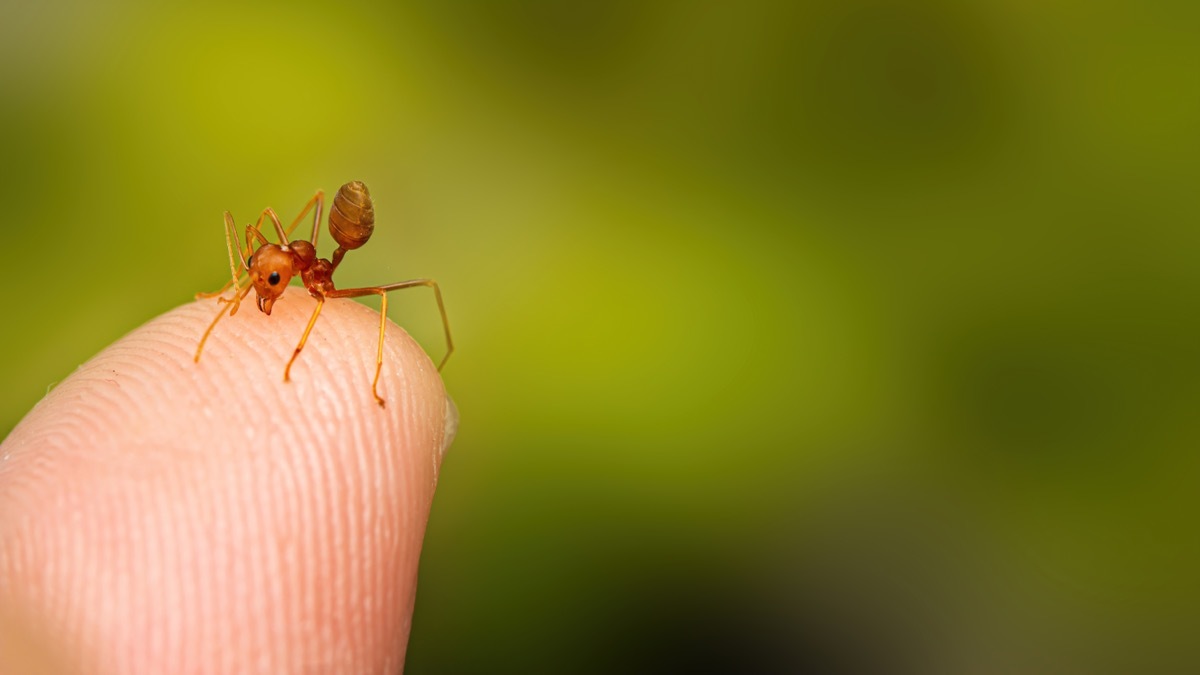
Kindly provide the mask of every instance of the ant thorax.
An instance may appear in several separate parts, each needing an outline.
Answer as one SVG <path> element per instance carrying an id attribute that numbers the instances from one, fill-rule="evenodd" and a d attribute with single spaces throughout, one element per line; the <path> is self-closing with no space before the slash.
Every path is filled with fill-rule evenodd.
<path id="1" fill-rule="evenodd" d="M 331 262 L 325 259 L 316 259 L 308 266 L 300 271 L 304 285 L 311 291 L 316 291 L 323 294 L 328 294 L 335 290 L 332 276 L 334 268 Z"/>

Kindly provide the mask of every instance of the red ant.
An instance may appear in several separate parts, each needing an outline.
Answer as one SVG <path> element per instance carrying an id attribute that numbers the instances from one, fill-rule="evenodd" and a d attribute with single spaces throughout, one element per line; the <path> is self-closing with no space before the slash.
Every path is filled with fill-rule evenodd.
<path id="1" fill-rule="evenodd" d="M 326 298 L 344 298 L 377 295 L 381 297 L 379 340 L 376 369 L 371 392 L 381 408 L 386 403 L 377 391 L 382 364 L 388 291 L 427 285 L 433 289 L 444 327 L 447 351 L 438 367 L 439 372 L 454 349 L 440 289 L 433 279 L 416 279 L 379 286 L 336 290 L 332 276 L 347 251 L 363 247 L 374 231 L 374 209 L 367 186 L 355 180 L 342 186 L 335 196 L 329 216 L 329 231 L 339 246 L 330 260 L 317 258 L 316 245 L 323 213 L 324 191 L 318 190 L 289 228 L 285 230 L 273 209 L 265 208 L 255 225 L 245 227 L 246 249 L 237 248 L 237 261 L 234 257 L 236 228 L 231 212 L 225 211 L 226 237 L 232 280 L 216 293 L 198 293 L 197 298 L 217 297 L 232 287 L 235 293 L 232 299 L 219 297 L 219 305 L 229 304 L 228 316 L 233 316 L 251 289 L 256 290 L 258 308 L 269 316 L 275 300 L 284 292 L 293 276 L 299 274 L 305 287 L 317 301 L 317 305 L 284 372 L 284 382 L 290 381 L 290 368 L 304 347 L 321 311 Z M 316 208 L 311 239 L 288 241 L 288 237 L 315 204 Z M 208 337 L 226 312 L 223 306 L 200 340 L 194 360 L 198 362 Z M 279 244 L 270 244 L 259 228 L 269 216 L 279 237 Z M 247 257 L 252 248 L 252 238 L 261 244 Z M 243 271 L 248 272 L 247 281 L 238 280 Z"/>

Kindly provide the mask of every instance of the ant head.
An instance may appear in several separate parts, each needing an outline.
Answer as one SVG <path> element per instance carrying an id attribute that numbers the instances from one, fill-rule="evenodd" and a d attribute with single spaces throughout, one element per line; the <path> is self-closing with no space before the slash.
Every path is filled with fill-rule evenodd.
<path id="1" fill-rule="evenodd" d="M 247 261 L 249 276 L 257 294 L 258 306 L 261 311 L 269 315 L 274 302 L 285 290 L 291 278 L 295 273 L 295 256 L 290 250 L 277 244 L 264 244 L 257 249 Z"/>

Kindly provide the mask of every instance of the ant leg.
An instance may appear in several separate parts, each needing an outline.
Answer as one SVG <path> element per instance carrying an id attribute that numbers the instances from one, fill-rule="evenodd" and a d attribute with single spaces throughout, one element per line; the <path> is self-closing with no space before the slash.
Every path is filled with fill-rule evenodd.
<path id="1" fill-rule="evenodd" d="M 285 369 L 284 378 L 284 382 L 290 381 L 290 369 L 304 347 L 322 309 L 325 300 L 324 296 L 318 293 L 313 293 L 317 300 L 317 305 L 295 350 Z"/>
<path id="2" fill-rule="evenodd" d="M 226 315 L 226 309 L 222 306 L 219 312 L 214 318 L 206 330 L 201 339 L 194 357 L 194 362 L 198 363 L 207 340 L 222 317 Z M 252 287 L 248 286 L 235 296 L 234 300 L 228 300 L 220 299 L 225 303 L 231 304 L 232 308 L 227 312 L 231 316 L 236 313 L 238 307 L 242 299 L 248 294 Z"/>
<path id="3" fill-rule="evenodd" d="M 372 385 L 372 394 L 380 407 L 385 407 L 385 401 L 377 392 L 378 383 L 381 373 L 385 332 L 387 320 L 387 298 L 386 291 L 381 288 L 361 288 L 357 289 L 335 290 L 330 292 L 328 297 L 359 297 L 372 294 L 378 294 L 381 298 L 380 321 L 376 369 Z"/>
<path id="4" fill-rule="evenodd" d="M 454 346 L 449 323 L 440 288 L 434 279 L 415 279 L 382 286 L 377 288 L 386 292 L 420 286 L 425 286 L 433 289 L 436 301 L 442 321 L 447 350 L 437 368 L 440 372 L 454 350 Z"/>
<path id="5" fill-rule="evenodd" d="M 237 239 L 235 225 L 231 213 L 227 210 L 224 215 L 225 225 L 225 234 L 227 249 L 231 271 L 231 282 L 227 283 L 216 292 L 203 292 L 195 294 L 196 299 L 204 299 L 221 296 L 230 288 L 241 289 L 239 279 L 241 272 L 237 267 L 234 256 L 234 243 Z M 245 260 L 246 256 L 239 247 L 237 253 L 244 270 L 247 266 Z M 221 299 L 228 303 L 232 301 Z"/>
<path id="6" fill-rule="evenodd" d="M 252 255 L 254 248 L 252 242 L 252 238 L 257 240 L 260 246 L 270 242 L 261 232 L 257 227 L 248 224 L 245 229 L 246 248 L 247 252 L 247 260 Z"/>
<path id="7" fill-rule="evenodd" d="M 300 213 L 286 231 L 289 237 L 304 217 L 315 204 L 316 210 L 314 215 L 312 235 L 310 241 L 315 249 L 320 224 L 323 214 L 323 210 L 324 194 L 323 190 L 318 189 L 314 195 L 308 202 Z"/>
<path id="8" fill-rule="evenodd" d="M 379 344 L 377 354 L 377 367 L 372 389 L 373 394 L 380 405 L 384 406 L 384 401 L 378 394 L 376 388 L 381 371 L 387 307 L 387 293 L 391 291 L 420 286 L 425 286 L 433 288 L 443 323 L 447 346 L 447 352 L 438 366 L 439 373 L 454 349 L 448 320 L 445 310 L 440 289 L 436 281 L 429 279 L 416 279 L 377 287 L 368 287 L 352 289 L 335 290 L 328 293 L 328 297 L 360 297 L 368 295 L 377 294 L 381 296 L 381 318 Z"/>
<path id="9" fill-rule="evenodd" d="M 198 300 L 216 298 L 224 302 L 230 302 L 221 296 L 233 286 L 233 282 L 226 282 L 220 289 L 210 292 L 199 292 L 195 294 L 194 298 Z"/>
<path id="10" fill-rule="evenodd" d="M 261 232 L 261 228 L 264 218 L 269 216 L 272 221 L 279 238 L 279 245 L 286 245 L 288 242 L 288 234 L 284 229 L 280 220 L 272 208 L 269 207 L 264 209 L 255 226 L 255 230 Z M 266 242 L 264 237 L 264 244 Z"/>
<path id="11" fill-rule="evenodd" d="M 247 225 L 245 229 L 246 250 L 243 252 L 240 248 L 238 251 L 239 258 L 242 264 L 244 271 L 248 272 L 250 267 L 249 262 L 255 249 L 251 240 L 257 239 L 260 245 L 270 243 L 256 226 Z M 240 271 L 236 282 L 238 290 L 241 288 Z M 244 283 L 249 283 L 248 277 Z"/>
<path id="12" fill-rule="evenodd" d="M 385 401 L 377 392 L 377 388 L 382 366 L 384 339 L 387 320 L 387 293 L 382 290 L 379 294 L 381 298 L 380 321 L 379 338 L 377 350 L 377 365 L 372 384 L 372 394 L 381 408 L 385 406 Z"/>
<path id="13" fill-rule="evenodd" d="M 197 292 L 194 297 L 198 300 L 203 299 L 210 299 L 216 297 L 221 296 L 232 287 L 232 282 L 226 282 L 221 288 L 216 291 L 210 292 Z"/>
<path id="14" fill-rule="evenodd" d="M 233 282 L 226 282 L 221 288 L 216 291 L 210 292 L 197 292 L 194 297 L 198 300 L 203 299 L 209 299 L 221 296 L 233 286 Z M 225 300 L 224 298 L 220 298 L 221 300 Z"/>
<path id="15" fill-rule="evenodd" d="M 237 238 L 234 220 L 230 212 L 226 211 L 225 214 L 227 249 L 231 271 L 231 283 L 233 287 L 240 289 L 240 284 L 239 277 L 243 270 L 248 270 L 248 266 L 246 262 L 246 256 L 240 248 L 237 249 L 238 259 L 242 265 L 240 269 L 234 261 L 234 249 Z"/>
<path id="16" fill-rule="evenodd" d="M 242 265 L 242 270 L 237 270 L 234 254 L 233 242 L 236 238 L 231 213 L 225 212 L 227 229 L 226 233 L 227 245 L 233 280 L 228 282 L 217 291 L 197 293 L 195 297 L 199 299 L 218 297 L 231 288 L 236 288 L 235 292 L 239 291 L 242 287 L 241 275 L 249 268 L 247 261 L 253 252 L 252 238 L 256 238 L 263 243 L 267 243 L 265 237 L 257 230 L 247 224 L 245 232 L 246 250 L 237 249 L 238 258 Z M 226 303 L 233 301 L 221 299 Z"/>

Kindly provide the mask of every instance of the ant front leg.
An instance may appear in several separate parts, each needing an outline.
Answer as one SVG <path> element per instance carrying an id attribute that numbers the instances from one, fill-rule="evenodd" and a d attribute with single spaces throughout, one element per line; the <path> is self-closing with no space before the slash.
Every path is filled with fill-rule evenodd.
<path id="1" fill-rule="evenodd" d="M 238 260 L 242 264 L 240 269 L 234 258 L 234 243 L 236 239 L 236 227 L 232 216 L 227 210 L 224 215 L 226 228 L 225 233 L 231 273 L 231 281 L 215 295 L 222 295 L 226 289 L 233 287 L 235 291 L 232 299 L 218 298 L 218 304 L 221 308 L 206 330 L 199 343 L 193 361 L 198 363 L 207 340 L 226 311 L 223 305 L 227 304 L 231 305 L 228 311 L 229 316 L 236 314 L 241 302 L 253 288 L 249 283 L 243 288 L 239 279 L 242 268 L 247 270 L 246 255 L 238 248 Z M 248 230 L 247 239 L 251 236 Z"/>
<path id="2" fill-rule="evenodd" d="M 207 340 L 215 328 L 217 324 L 227 313 L 225 307 L 221 308 L 206 330 L 201 339 L 194 357 L 194 362 L 198 363 Z M 248 286 L 236 294 L 233 300 L 226 300 L 222 297 L 219 304 L 231 304 L 228 314 L 231 316 L 235 313 L 242 300 L 252 290 L 252 286 Z"/>
<path id="3" fill-rule="evenodd" d="M 245 229 L 245 237 L 246 247 L 244 252 L 241 248 L 237 248 L 237 261 L 234 256 L 234 246 L 237 239 L 236 230 L 232 215 L 226 210 L 225 215 L 227 249 L 231 270 L 232 280 L 216 292 L 206 293 L 198 293 L 195 298 L 202 299 L 220 296 L 231 287 L 235 289 L 235 294 L 243 289 L 241 275 L 249 269 L 248 260 L 253 253 L 255 239 L 261 245 L 269 242 L 255 226 L 247 225 Z M 222 304 L 231 302 L 240 303 L 240 299 L 235 296 L 235 300 L 219 299 Z M 240 260 L 241 270 L 236 266 Z M 235 306 L 233 313 L 237 311 Z"/>
<path id="4" fill-rule="evenodd" d="M 279 244 L 285 246 L 288 244 L 288 232 L 285 231 L 279 218 L 272 208 L 268 207 L 261 214 L 254 228 L 255 231 L 260 233 L 261 238 L 261 227 L 264 219 L 268 217 L 272 220 L 273 225 L 279 238 Z M 262 243 L 268 243 L 264 237 Z"/>
<path id="5" fill-rule="evenodd" d="M 246 258 L 250 253 L 243 253 L 239 247 L 238 252 L 238 258 L 241 262 L 243 269 L 238 269 L 234 254 L 234 247 L 237 239 L 236 228 L 231 212 L 226 211 L 224 215 L 225 225 L 225 236 L 228 256 L 231 272 L 231 280 L 215 292 L 203 292 L 195 294 L 196 299 L 206 299 L 221 296 L 231 288 L 235 288 L 235 294 L 241 288 L 240 275 L 247 267 Z M 250 250 L 250 232 L 247 228 L 247 249 Z M 222 303 L 227 303 L 232 301 L 221 298 Z"/>

